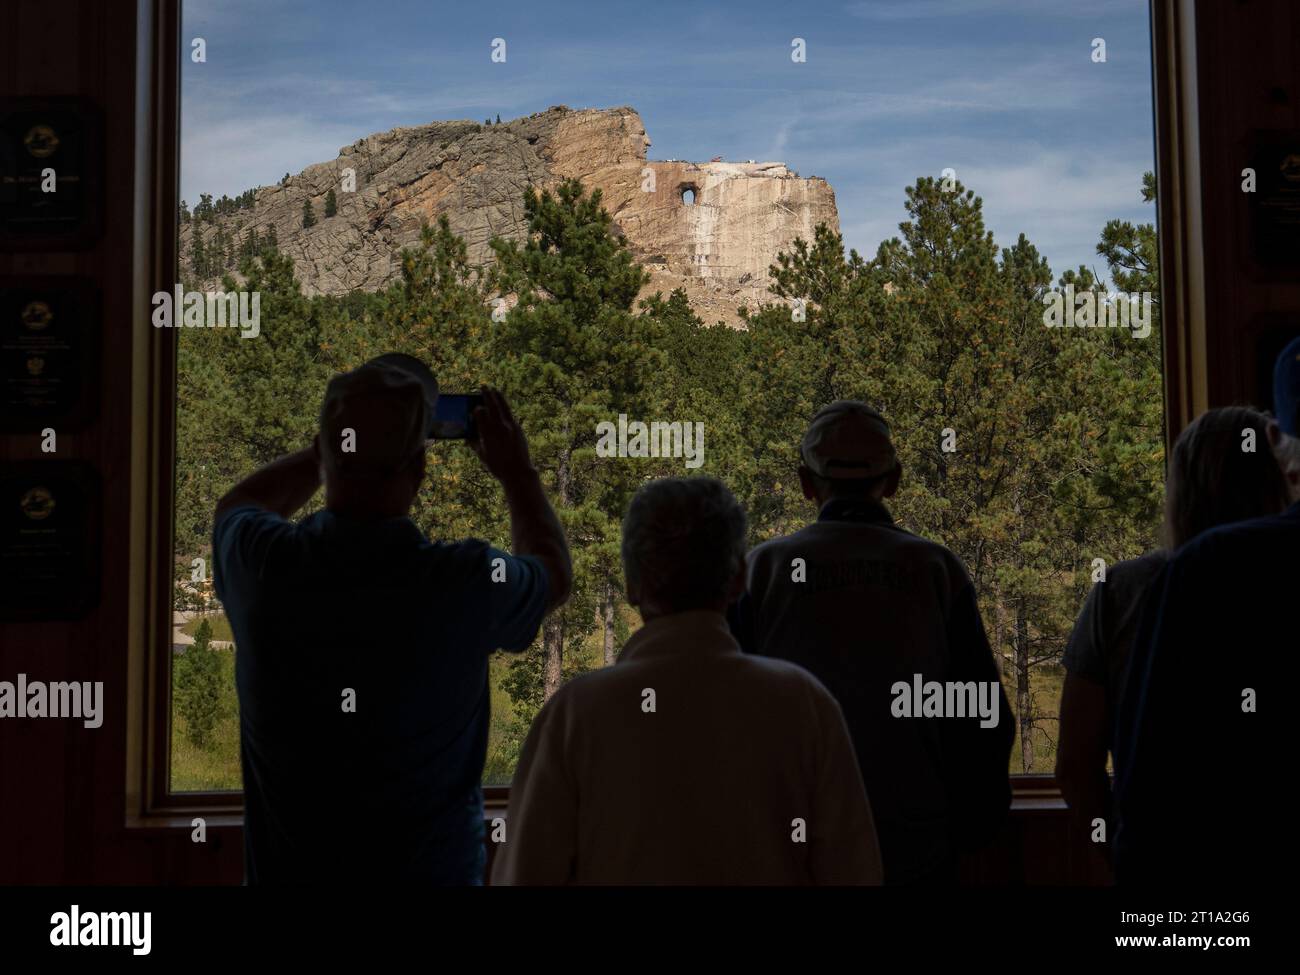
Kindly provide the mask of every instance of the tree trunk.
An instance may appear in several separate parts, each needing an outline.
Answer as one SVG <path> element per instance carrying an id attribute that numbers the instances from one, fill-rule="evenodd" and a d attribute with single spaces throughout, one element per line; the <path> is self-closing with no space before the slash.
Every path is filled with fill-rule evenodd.
<path id="1" fill-rule="evenodd" d="M 557 612 L 546 620 L 543 630 L 543 641 L 545 657 L 543 675 L 543 700 L 548 702 L 562 684 L 562 668 L 564 633 L 562 614 Z"/>
<path id="2" fill-rule="evenodd" d="M 563 611 L 555 613 L 547 619 L 543 629 L 544 639 L 543 700 L 548 702 L 561 685 L 564 643 L 564 634 Z M 560 456 L 557 473 L 557 491 L 559 507 L 563 510 L 569 504 L 569 450 L 564 450 Z"/>
<path id="3" fill-rule="evenodd" d="M 1029 670 L 1029 642 L 1023 600 L 1018 604 L 1015 622 L 1015 669 L 1017 685 L 1017 706 L 1021 740 L 1022 770 L 1026 773 L 1030 772 L 1033 766 L 1033 730 L 1034 724 L 1031 709 L 1030 677 Z"/>
<path id="4" fill-rule="evenodd" d="M 615 603 L 613 587 L 607 579 L 604 585 L 602 604 L 603 654 L 604 667 L 611 666 L 614 662 L 614 623 Z"/>
<path id="5" fill-rule="evenodd" d="M 1000 679 L 1006 675 L 1007 667 L 1007 651 L 1008 641 L 1007 610 L 1000 588 L 994 585 L 992 591 L 994 614 L 994 621 L 992 645 L 995 664 Z"/>

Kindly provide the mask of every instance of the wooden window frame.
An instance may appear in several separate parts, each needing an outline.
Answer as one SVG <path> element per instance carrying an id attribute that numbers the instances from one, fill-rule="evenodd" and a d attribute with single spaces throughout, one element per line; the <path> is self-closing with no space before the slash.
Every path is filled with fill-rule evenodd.
<path id="1" fill-rule="evenodd" d="M 176 330 L 150 327 L 150 294 L 171 288 L 179 269 L 177 248 L 180 146 L 181 0 L 138 0 L 136 241 L 132 361 L 130 606 L 127 631 L 130 718 L 127 735 L 127 826 L 139 828 L 190 828 L 193 817 L 203 816 L 210 825 L 240 825 L 243 811 L 243 791 L 170 792 L 170 676 L 172 636 L 176 402 Z M 1150 0 L 1154 122 L 1157 170 L 1166 444 L 1208 404 L 1205 310 L 1196 79 L 1194 0 Z M 1052 774 L 1013 775 L 1013 808 L 1026 813 L 1064 808 Z M 509 799 L 509 786 L 488 786 L 483 789 L 488 816 L 502 814 Z"/>

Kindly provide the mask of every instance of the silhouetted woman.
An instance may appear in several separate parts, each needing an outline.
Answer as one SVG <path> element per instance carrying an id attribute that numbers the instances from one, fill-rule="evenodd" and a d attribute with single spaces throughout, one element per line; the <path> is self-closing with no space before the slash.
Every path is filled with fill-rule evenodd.
<path id="1" fill-rule="evenodd" d="M 1288 505 L 1286 483 L 1270 448 L 1266 432 L 1270 418 L 1246 406 L 1209 410 L 1192 422 L 1176 440 L 1167 475 L 1164 536 L 1167 547 L 1107 568 L 1104 580 L 1094 585 L 1074 626 L 1063 660 L 1067 673 L 1061 698 L 1056 778 L 1077 824 L 1091 840 L 1099 834 L 1093 824 L 1099 819 L 1106 822 L 1105 843 L 1095 842 L 1094 850 L 1108 850 L 1113 824 L 1107 762 L 1113 746 L 1113 718 L 1121 695 L 1126 663 L 1136 635 L 1144 597 L 1171 553 L 1211 527 L 1279 512 Z"/>

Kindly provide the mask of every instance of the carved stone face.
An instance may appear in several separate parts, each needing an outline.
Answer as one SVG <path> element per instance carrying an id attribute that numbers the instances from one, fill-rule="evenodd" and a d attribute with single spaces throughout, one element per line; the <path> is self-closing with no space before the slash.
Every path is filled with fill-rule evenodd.
<path id="1" fill-rule="evenodd" d="M 634 142 L 639 139 L 642 147 L 643 153 L 650 148 L 652 142 L 649 138 L 642 122 L 638 116 L 624 116 L 625 122 L 629 122 L 631 126 L 631 134 Z"/>

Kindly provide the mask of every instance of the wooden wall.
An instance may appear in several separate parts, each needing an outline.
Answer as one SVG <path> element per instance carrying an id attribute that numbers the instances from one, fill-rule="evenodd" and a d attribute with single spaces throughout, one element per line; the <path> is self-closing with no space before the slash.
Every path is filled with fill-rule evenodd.
<path id="1" fill-rule="evenodd" d="M 1270 134 L 1290 135 L 1292 149 L 1300 154 L 1300 4 L 1283 0 L 1233 0 L 1229 2 L 1201 2 L 1196 7 L 1201 197 L 1203 210 L 1208 390 L 1209 406 L 1244 403 L 1267 408 L 1271 406 L 1270 365 L 1287 338 L 1300 334 L 1300 265 L 1264 270 L 1253 261 L 1249 209 L 1256 198 L 1242 191 L 1242 170 L 1251 164 L 1255 144 Z"/>

